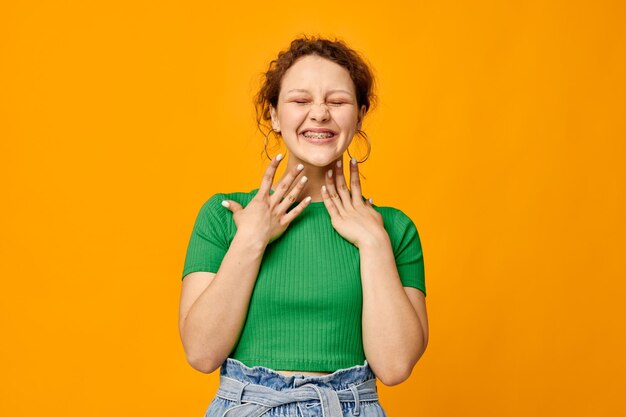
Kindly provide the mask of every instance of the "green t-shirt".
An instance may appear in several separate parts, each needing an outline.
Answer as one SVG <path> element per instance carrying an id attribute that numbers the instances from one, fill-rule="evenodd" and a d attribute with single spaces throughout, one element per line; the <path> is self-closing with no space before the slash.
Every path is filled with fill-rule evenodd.
<path id="1" fill-rule="evenodd" d="M 266 247 L 250 302 L 246 321 L 237 344 L 229 356 L 251 367 L 259 365 L 273 369 L 330 372 L 364 363 L 365 357 L 362 340 L 362 294 L 359 249 L 346 240 L 333 228 L 325 205 L 323 201 L 310 203 L 290 224 L 282 235 Z M 255 189 L 248 193 L 241 192 L 213 194 L 202 206 L 194 224 L 186 254 L 183 276 L 196 271 L 217 272 L 237 229 L 231 212 L 220 204 L 225 199 L 238 201 L 244 208 L 259 190 Z M 397 208 L 372 206 L 381 214 L 392 245 L 399 276 L 403 285 L 417 288 L 425 294 L 424 265 L 421 244 L 417 229 L 411 219 Z"/>

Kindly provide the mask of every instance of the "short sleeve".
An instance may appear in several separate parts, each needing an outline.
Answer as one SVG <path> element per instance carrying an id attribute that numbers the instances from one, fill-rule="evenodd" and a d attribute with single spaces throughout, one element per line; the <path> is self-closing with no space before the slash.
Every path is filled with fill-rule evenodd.
<path id="1" fill-rule="evenodd" d="M 394 250 L 394 254 L 399 275 L 403 285 L 420 289 L 426 296 L 424 265 L 421 241 L 416 226 L 410 218 L 400 210 L 396 210 L 396 215 L 393 230 L 395 234 L 393 241 L 395 241 Z"/>
<path id="2" fill-rule="evenodd" d="M 217 272 L 226 253 L 229 247 L 229 243 L 225 231 L 225 217 L 223 212 L 228 210 L 221 205 L 221 201 L 227 198 L 221 194 L 215 194 L 206 201 L 200 209 L 192 230 L 186 253 L 182 276 L 183 279 L 189 273 L 198 271 Z"/>

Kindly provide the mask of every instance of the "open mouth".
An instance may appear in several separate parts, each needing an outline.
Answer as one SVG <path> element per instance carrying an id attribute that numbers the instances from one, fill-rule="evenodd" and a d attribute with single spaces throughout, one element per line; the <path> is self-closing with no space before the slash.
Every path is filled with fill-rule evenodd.
<path id="1" fill-rule="evenodd" d="M 331 131 L 315 132 L 306 130 L 300 134 L 305 140 L 314 143 L 324 143 L 329 142 L 335 139 L 337 135 Z"/>

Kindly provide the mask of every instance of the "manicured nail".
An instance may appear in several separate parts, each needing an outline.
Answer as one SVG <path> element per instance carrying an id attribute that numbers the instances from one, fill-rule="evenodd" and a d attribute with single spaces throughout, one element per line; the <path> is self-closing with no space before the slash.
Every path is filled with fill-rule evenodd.
<path id="1" fill-rule="evenodd" d="M 304 200 L 305 203 L 311 202 L 309 201 L 313 198 L 311 196 L 307 196 Z"/>
<path id="2" fill-rule="evenodd" d="M 308 178 L 305 176 L 303 176 L 300 181 L 301 183 L 305 183 L 306 182 Z"/>
<path id="3" fill-rule="evenodd" d="M 342 165 L 342 164 L 341 160 L 338 160 L 336 165 L 340 168 Z"/>
<path id="4" fill-rule="evenodd" d="M 228 201 L 224 200 L 221 202 L 222 206 L 223 206 L 227 208 L 229 207 L 230 203 Z"/>
<path id="5" fill-rule="evenodd" d="M 304 167 L 304 165 L 302 164 L 298 164 L 296 168 L 297 168 L 298 171 L 302 170 Z"/>
<path id="6" fill-rule="evenodd" d="M 369 200 L 370 204 L 373 204 L 373 200 L 370 196 Z"/>
<path id="7" fill-rule="evenodd" d="M 328 177 L 332 177 L 332 170 L 329 170 L 328 173 Z"/>
<path id="8" fill-rule="evenodd" d="M 324 184 L 322 187 L 322 192 L 325 193 L 326 193 L 326 187 Z"/>
<path id="9" fill-rule="evenodd" d="M 353 157 L 351 160 L 352 165 L 356 165 L 357 161 L 356 162 L 356 158 Z"/>
<path id="10" fill-rule="evenodd" d="M 279 154 L 276 156 L 276 160 L 279 161 L 283 158 L 283 155 L 281 154 Z"/>

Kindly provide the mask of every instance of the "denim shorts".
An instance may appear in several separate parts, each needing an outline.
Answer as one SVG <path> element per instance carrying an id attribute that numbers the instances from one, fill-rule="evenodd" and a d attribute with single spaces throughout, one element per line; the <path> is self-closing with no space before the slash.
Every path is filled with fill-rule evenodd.
<path id="1" fill-rule="evenodd" d="M 227 358 L 222 365 L 220 371 L 220 385 L 216 395 L 206 410 L 205 417 L 350 417 L 354 416 L 365 417 L 387 417 L 378 399 L 375 376 L 366 360 L 364 364 L 337 370 L 331 374 L 320 376 L 307 376 L 300 374 L 285 376 L 269 368 L 261 366 L 249 367 L 234 358 Z"/>

